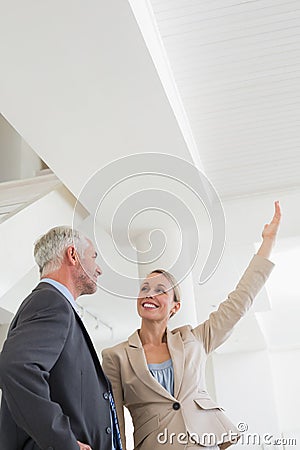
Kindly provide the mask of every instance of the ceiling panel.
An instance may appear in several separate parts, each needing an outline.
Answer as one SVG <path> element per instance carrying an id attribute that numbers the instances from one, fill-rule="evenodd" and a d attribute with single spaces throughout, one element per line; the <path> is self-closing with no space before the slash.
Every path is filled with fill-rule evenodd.
<path id="1" fill-rule="evenodd" d="M 177 86 L 195 138 L 202 163 L 207 175 L 223 198 L 227 198 L 273 191 L 278 192 L 300 187 L 300 5 L 300 1 L 266 0 L 239 1 L 229 0 L 150 0 L 155 18 Z"/>

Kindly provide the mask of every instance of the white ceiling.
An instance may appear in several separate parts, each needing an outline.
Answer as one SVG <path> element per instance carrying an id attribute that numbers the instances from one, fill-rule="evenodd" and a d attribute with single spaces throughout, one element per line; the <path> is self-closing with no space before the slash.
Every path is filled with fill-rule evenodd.
<path id="1" fill-rule="evenodd" d="M 300 1 L 282 0 L 148 0 L 151 4 L 174 77 L 198 147 L 203 168 L 222 198 L 274 191 L 289 190 L 300 186 L 300 127 Z"/>

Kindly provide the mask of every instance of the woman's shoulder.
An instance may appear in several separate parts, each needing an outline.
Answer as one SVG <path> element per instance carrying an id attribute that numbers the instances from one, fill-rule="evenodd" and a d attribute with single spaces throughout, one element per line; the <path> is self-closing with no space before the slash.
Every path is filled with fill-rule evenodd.
<path id="1" fill-rule="evenodd" d="M 172 330 L 170 330 L 170 333 L 175 334 L 180 333 L 180 334 L 182 337 L 183 338 L 190 334 L 192 332 L 193 328 L 191 325 L 187 324 L 176 328 Z"/>
<path id="2" fill-rule="evenodd" d="M 136 330 L 128 339 L 117 344 L 111 347 L 106 348 L 102 350 L 102 354 L 104 358 L 107 355 L 111 356 L 114 355 L 118 355 L 124 353 L 125 350 L 130 346 L 132 341 L 137 343 L 138 344 L 139 339 L 138 335 L 138 331 Z"/>
<path id="3" fill-rule="evenodd" d="M 125 346 L 126 348 L 127 341 L 123 341 L 123 342 L 117 344 L 111 347 L 104 348 L 102 351 L 102 356 L 109 355 L 117 354 L 124 350 Z"/>

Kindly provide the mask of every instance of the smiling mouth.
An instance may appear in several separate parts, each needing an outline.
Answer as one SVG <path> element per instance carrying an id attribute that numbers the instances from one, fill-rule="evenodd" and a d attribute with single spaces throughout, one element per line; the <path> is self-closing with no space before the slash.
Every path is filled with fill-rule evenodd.
<path id="1" fill-rule="evenodd" d="M 154 303 L 149 302 L 145 302 L 143 303 L 142 304 L 143 308 L 150 310 L 150 309 L 153 310 L 158 308 L 159 306 L 154 304 Z"/>

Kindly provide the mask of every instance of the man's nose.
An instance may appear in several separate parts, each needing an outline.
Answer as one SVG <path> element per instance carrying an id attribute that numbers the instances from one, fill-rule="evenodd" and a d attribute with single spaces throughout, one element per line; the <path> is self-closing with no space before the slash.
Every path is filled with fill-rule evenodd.
<path id="1" fill-rule="evenodd" d="M 102 273 L 102 271 L 100 267 L 101 266 L 97 266 L 96 271 L 98 274 L 99 277 Z"/>

